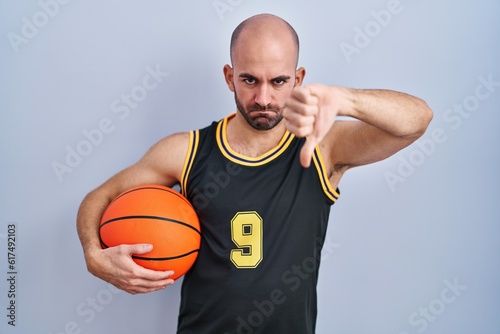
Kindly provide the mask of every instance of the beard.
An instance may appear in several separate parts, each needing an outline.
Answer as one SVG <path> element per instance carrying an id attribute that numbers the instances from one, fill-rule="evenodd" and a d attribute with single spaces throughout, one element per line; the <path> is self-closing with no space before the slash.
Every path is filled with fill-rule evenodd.
<path id="1" fill-rule="evenodd" d="M 236 105 L 238 110 L 250 126 L 255 129 L 263 131 L 271 129 L 278 125 L 283 118 L 280 106 L 270 104 L 266 106 L 262 106 L 256 103 L 244 107 L 240 100 L 238 98 L 235 92 L 235 97 Z"/>

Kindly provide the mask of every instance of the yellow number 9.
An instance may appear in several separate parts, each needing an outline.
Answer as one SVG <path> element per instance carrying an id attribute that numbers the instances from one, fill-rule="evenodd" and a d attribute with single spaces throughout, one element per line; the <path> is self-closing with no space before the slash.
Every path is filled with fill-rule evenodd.
<path id="1" fill-rule="evenodd" d="M 263 220 L 254 210 L 249 212 L 238 212 L 231 221 L 231 234 L 232 240 L 238 248 L 236 249 L 232 249 L 230 256 L 231 260 L 237 268 L 256 268 L 263 258 Z"/>

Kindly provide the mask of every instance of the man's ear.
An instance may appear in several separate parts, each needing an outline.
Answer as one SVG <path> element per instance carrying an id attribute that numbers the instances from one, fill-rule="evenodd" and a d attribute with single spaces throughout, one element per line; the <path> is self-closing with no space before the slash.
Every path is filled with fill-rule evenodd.
<path id="1" fill-rule="evenodd" d="M 234 82 L 234 71 L 233 69 L 230 65 L 226 64 L 223 69 L 223 71 L 226 83 L 227 84 L 229 89 L 233 92 L 235 91 Z"/>
<path id="2" fill-rule="evenodd" d="M 304 67 L 300 67 L 300 68 L 296 70 L 295 79 L 295 86 L 301 86 L 303 82 L 304 78 L 306 74 L 306 71 Z"/>

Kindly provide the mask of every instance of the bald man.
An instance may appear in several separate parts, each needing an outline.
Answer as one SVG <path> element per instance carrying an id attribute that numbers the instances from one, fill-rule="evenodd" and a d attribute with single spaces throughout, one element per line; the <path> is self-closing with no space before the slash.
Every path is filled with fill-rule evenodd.
<path id="1" fill-rule="evenodd" d="M 169 135 L 153 146 L 140 161 L 115 175 L 84 198 L 78 214 L 77 225 L 89 272 L 132 294 L 153 292 L 172 284 L 171 271 L 159 272 L 142 268 L 133 262 L 131 255 L 148 253 L 152 245 L 123 245 L 102 250 L 99 242 L 98 227 L 101 215 L 112 199 L 126 189 L 144 184 L 178 185 L 195 208 L 202 226 L 202 241 L 198 259 L 183 281 L 178 333 L 314 333 L 316 320 L 316 287 L 321 249 L 324 241 L 330 208 L 339 197 L 338 185 L 343 174 L 351 168 L 372 163 L 386 158 L 410 144 L 423 134 L 434 114 L 421 99 L 399 92 L 384 90 L 361 90 L 321 84 L 302 86 L 305 74 L 305 68 L 298 68 L 299 40 L 293 28 L 279 17 L 266 14 L 248 18 L 236 28 L 231 39 L 231 64 L 223 67 L 224 78 L 236 101 L 236 112 L 202 129 Z M 351 121 L 336 121 L 336 116 L 348 116 L 356 119 Z M 218 185 L 217 193 L 213 189 L 214 184 Z"/>

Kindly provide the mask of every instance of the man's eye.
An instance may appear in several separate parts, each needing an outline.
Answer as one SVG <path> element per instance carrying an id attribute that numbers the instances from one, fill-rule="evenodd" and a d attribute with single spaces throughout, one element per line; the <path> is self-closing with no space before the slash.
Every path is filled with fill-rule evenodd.
<path id="1" fill-rule="evenodd" d="M 277 85 L 284 85 L 286 82 L 286 80 L 282 79 L 277 79 L 273 82 Z"/>
<path id="2" fill-rule="evenodd" d="M 256 83 L 256 81 L 257 80 L 248 78 L 243 81 L 247 84 L 250 84 L 251 85 Z"/>

